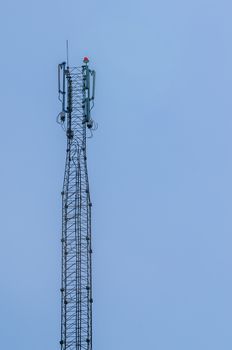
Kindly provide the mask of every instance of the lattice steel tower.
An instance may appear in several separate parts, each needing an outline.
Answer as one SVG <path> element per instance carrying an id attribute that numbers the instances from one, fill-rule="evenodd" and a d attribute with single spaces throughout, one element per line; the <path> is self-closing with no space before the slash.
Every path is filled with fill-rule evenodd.
<path id="1" fill-rule="evenodd" d="M 86 149 L 86 139 L 90 136 L 95 127 L 90 113 L 94 103 L 95 77 L 95 71 L 89 69 L 88 63 L 89 61 L 86 56 L 83 61 L 83 65 L 79 67 L 68 67 L 65 62 L 58 65 L 58 84 L 59 98 L 62 103 L 62 111 L 57 118 L 58 123 L 62 126 L 66 133 L 67 142 L 65 170 L 62 194 L 62 274 L 61 297 L 61 341 L 60 339 L 61 350 L 92 350 L 92 267 L 91 256 L 92 252 L 91 243 L 91 205 L 88 177 Z"/>

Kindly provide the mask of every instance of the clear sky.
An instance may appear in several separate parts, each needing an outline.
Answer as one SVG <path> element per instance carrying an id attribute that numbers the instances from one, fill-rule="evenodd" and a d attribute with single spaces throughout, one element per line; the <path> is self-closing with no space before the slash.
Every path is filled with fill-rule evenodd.
<path id="1" fill-rule="evenodd" d="M 65 60 L 65 39 L 70 41 L 70 64 L 80 65 L 85 54 L 90 57 L 90 66 L 97 70 L 96 105 L 92 115 L 100 127 L 89 143 L 89 169 L 93 203 L 94 265 L 94 350 L 232 350 L 232 344 L 232 122 L 232 40 L 231 1 L 221 0 L 135 0 L 49 1 L 10 0 L 2 2 L 0 18 L 1 66 L 1 118 L 0 141 L 1 172 L 0 195 L 1 228 L 0 241 L 0 348 L 6 350 L 59 350 L 60 310 L 60 268 L 61 192 L 65 155 L 65 136 L 55 121 L 61 107 L 57 99 L 57 64 Z"/>

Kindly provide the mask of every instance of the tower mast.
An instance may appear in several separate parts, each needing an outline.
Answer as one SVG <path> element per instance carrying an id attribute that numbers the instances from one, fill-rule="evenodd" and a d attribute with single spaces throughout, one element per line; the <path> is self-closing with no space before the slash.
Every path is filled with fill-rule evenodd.
<path id="1" fill-rule="evenodd" d="M 92 261 L 91 256 L 92 252 L 91 243 L 91 209 L 92 205 L 90 197 L 87 164 L 87 156 L 86 145 L 87 133 L 92 133 L 94 123 L 91 117 L 91 112 L 94 102 L 95 78 L 95 71 L 89 69 L 89 61 L 86 56 L 83 61 L 83 65 L 79 67 L 68 67 L 65 62 L 58 65 L 58 83 L 59 99 L 62 104 L 62 110 L 57 119 L 58 122 L 65 131 L 67 140 L 65 171 L 62 193 L 62 261 L 61 284 L 61 338 L 60 342 L 61 350 L 92 350 Z"/>

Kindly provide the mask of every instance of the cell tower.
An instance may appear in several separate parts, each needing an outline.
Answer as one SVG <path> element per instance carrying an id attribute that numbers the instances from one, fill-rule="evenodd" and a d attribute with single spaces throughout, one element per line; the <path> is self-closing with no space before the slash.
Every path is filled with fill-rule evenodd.
<path id="1" fill-rule="evenodd" d="M 60 339 L 61 350 L 92 350 L 92 263 L 91 256 L 92 252 L 91 243 L 91 203 L 88 176 L 87 165 L 86 139 L 92 135 L 95 125 L 91 117 L 91 110 L 94 104 L 95 78 L 95 71 L 89 69 L 89 61 L 86 56 L 83 61 L 83 65 L 79 67 L 68 67 L 65 62 L 58 65 L 58 85 L 59 99 L 62 104 L 62 112 L 57 116 L 57 121 L 65 131 L 67 140 L 66 158 L 62 197 L 62 270 L 61 277 L 62 281 L 61 288 L 61 341 Z"/>

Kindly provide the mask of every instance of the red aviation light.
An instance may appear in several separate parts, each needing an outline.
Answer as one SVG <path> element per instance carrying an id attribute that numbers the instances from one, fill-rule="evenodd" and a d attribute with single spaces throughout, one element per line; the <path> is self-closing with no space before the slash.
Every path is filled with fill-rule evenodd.
<path id="1" fill-rule="evenodd" d="M 88 57 L 84 57 L 83 62 L 87 64 L 88 62 L 89 64 L 89 60 Z"/>

